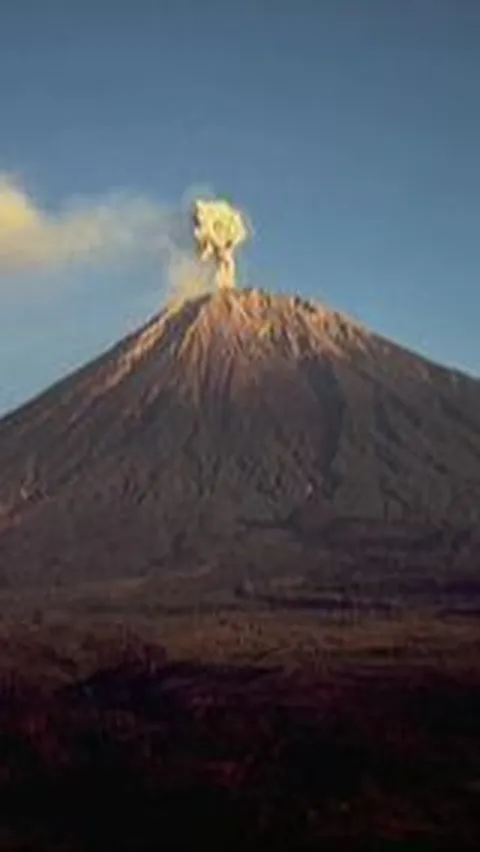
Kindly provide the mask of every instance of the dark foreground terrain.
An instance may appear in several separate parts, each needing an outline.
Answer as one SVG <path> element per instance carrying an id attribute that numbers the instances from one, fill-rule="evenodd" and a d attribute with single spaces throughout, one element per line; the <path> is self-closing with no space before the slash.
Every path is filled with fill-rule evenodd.
<path id="1" fill-rule="evenodd" d="M 12 604 L 0 628 L 0 850 L 29 850 L 252 849 L 399 849 L 480 849 L 480 633 L 475 614 L 351 612 L 332 609 L 329 613 L 264 610 L 130 618 L 128 631 L 115 614 L 101 615 L 65 608 L 15 612 Z"/>

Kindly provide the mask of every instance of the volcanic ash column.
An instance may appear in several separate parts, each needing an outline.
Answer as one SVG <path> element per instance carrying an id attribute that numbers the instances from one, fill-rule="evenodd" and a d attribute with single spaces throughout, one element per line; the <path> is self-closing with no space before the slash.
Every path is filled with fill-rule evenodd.
<path id="1" fill-rule="evenodd" d="M 219 289 L 235 287 L 235 268 L 234 251 L 248 236 L 247 228 L 240 212 L 233 208 L 228 202 L 219 200 L 203 200 L 199 199 L 194 202 L 193 209 L 194 236 L 196 243 L 198 258 L 203 262 L 213 260 L 215 267 L 215 283 Z"/>

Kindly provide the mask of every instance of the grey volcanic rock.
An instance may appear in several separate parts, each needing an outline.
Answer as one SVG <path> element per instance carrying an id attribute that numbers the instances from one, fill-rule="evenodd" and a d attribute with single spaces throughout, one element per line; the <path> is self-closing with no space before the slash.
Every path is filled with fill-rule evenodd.
<path id="1" fill-rule="evenodd" d="M 343 523 L 341 539 L 354 521 L 381 531 L 396 526 L 447 531 L 463 553 L 480 520 L 480 381 L 436 365 L 368 331 L 345 316 L 293 297 L 275 296 L 256 290 L 232 290 L 205 296 L 164 311 L 109 352 L 0 421 L 0 580 L 7 585 L 149 575 L 183 562 L 235 552 L 248 560 L 249 542 L 269 539 L 271 564 L 289 542 L 312 542 L 313 553 Z"/>

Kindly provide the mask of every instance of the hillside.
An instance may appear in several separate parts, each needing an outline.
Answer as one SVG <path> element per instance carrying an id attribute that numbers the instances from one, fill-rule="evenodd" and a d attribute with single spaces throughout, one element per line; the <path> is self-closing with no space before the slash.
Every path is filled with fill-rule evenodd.
<path id="1" fill-rule="evenodd" d="M 0 421 L 0 578 L 4 586 L 122 577 L 152 576 L 166 568 L 212 563 L 235 553 L 239 567 L 268 559 L 270 567 L 303 553 L 313 568 L 320 550 L 333 551 L 350 540 L 379 539 L 408 534 L 409 548 L 444 547 L 459 565 L 475 554 L 480 518 L 480 381 L 431 363 L 372 333 L 345 316 L 294 297 L 272 295 L 256 290 L 233 290 L 207 295 L 164 311 L 111 350 Z"/>

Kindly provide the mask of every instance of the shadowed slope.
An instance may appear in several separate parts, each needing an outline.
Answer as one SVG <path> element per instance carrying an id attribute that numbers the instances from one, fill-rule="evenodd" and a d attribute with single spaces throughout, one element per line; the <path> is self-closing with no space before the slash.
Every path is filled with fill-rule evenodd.
<path id="1" fill-rule="evenodd" d="M 220 292 L 165 311 L 106 354 L 0 422 L 0 554 L 4 581 L 14 585 L 23 578 L 44 580 L 145 574 L 161 565 L 214 547 L 213 542 L 246 540 L 253 528 L 275 528 L 300 538 L 340 518 L 359 517 L 384 523 L 446 525 L 469 530 L 480 518 L 480 382 L 435 365 L 372 334 L 340 314 L 291 298 L 247 290 Z"/>

